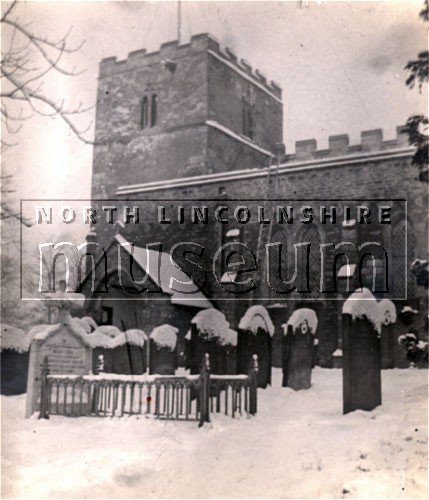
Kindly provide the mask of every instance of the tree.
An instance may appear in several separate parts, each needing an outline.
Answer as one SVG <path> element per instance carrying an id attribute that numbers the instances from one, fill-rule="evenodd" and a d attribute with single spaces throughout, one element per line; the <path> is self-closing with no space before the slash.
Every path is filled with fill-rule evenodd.
<path id="1" fill-rule="evenodd" d="M 1 101 L 0 113 L 2 126 L 1 149 L 17 145 L 11 138 L 21 130 L 25 122 L 35 114 L 46 117 L 59 117 L 70 128 L 77 138 L 87 144 L 93 144 L 87 136 L 91 124 L 84 128 L 77 125 L 76 116 L 89 111 L 92 107 L 84 107 L 81 102 L 70 106 L 62 98 L 56 99 L 46 87 L 52 74 L 74 77 L 83 73 L 67 67 L 67 57 L 80 50 L 84 42 L 73 48 L 68 41 L 71 29 L 57 41 L 36 33 L 29 24 L 24 23 L 19 16 L 20 5 L 25 3 L 14 0 L 10 3 L 2 2 L 2 6 L 7 5 L 0 19 L 3 40 L 0 65 L 1 91 L 0 95 Z M 16 218 L 22 221 L 20 212 L 8 201 L 3 199 L 1 205 L 0 219 Z M 1 190 L 2 198 L 14 191 L 10 189 L 11 176 L 1 175 Z"/>
<path id="2" fill-rule="evenodd" d="M 420 169 L 419 178 L 422 181 L 428 182 L 428 162 L 429 140 L 429 121 L 427 116 L 421 115 L 413 115 L 407 121 L 406 126 L 409 143 L 417 148 L 413 158 L 413 164 L 417 165 Z M 419 53 L 417 59 L 411 60 L 406 64 L 405 69 L 410 72 L 405 84 L 412 90 L 417 83 L 420 93 L 424 84 L 428 82 L 429 56 L 429 51 L 426 50 Z M 429 22 L 429 1 L 425 0 L 424 6 L 419 15 L 425 22 Z"/>

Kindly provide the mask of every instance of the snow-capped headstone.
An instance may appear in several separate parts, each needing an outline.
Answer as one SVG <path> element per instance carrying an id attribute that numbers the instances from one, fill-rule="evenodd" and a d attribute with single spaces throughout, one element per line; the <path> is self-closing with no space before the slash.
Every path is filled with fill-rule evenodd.
<path id="1" fill-rule="evenodd" d="M 44 358 L 47 357 L 50 374 L 73 375 L 86 375 L 92 371 L 92 351 L 91 346 L 87 339 L 87 333 L 72 318 L 65 309 L 60 316 L 61 323 L 46 325 L 44 329 L 40 328 L 31 341 L 30 356 L 27 387 L 26 418 L 30 417 L 34 412 L 39 410 L 40 404 L 41 370 Z"/>
<path id="2" fill-rule="evenodd" d="M 359 409 L 369 411 L 381 404 L 381 352 L 380 339 L 382 324 L 385 320 L 385 307 L 379 303 L 368 289 L 364 288 L 355 291 L 345 302 L 343 306 L 343 339 L 342 343 L 343 355 L 343 414 Z"/>
<path id="3" fill-rule="evenodd" d="M 283 329 L 283 387 L 289 387 L 295 390 L 299 390 L 308 389 L 311 385 L 311 377 L 313 353 L 317 339 L 315 338 L 318 324 L 317 316 L 314 310 L 306 308 L 300 308 L 293 312 L 286 324 L 282 325 Z"/>
<path id="4" fill-rule="evenodd" d="M 262 305 L 255 305 L 248 308 L 246 312 L 239 322 L 238 330 L 237 357 L 238 373 L 247 374 L 253 362 L 253 357 L 256 353 L 258 357 L 258 364 L 257 381 L 258 387 L 264 388 L 271 383 L 271 339 L 274 333 L 274 326 L 267 310 Z"/>
<path id="5" fill-rule="evenodd" d="M 165 324 L 155 328 L 152 332 L 150 338 L 150 356 L 149 369 L 151 374 L 174 375 L 177 365 L 177 354 L 176 350 L 178 329 L 173 326 Z"/>
<path id="6" fill-rule="evenodd" d="M 235 361 L 237 341 L 237 332 L 231 329 L 229 323 L 226 319 L 223 313 L 213 308 L 200 311 L 191 321 L 191 332 L 189 346 L 189 366 L 192 374 L 196 374 L 200 372 L 201 365 L 205 357 L 205 353 L 209 353 L 211 372 L 215 374 L 235 373 Z"/>

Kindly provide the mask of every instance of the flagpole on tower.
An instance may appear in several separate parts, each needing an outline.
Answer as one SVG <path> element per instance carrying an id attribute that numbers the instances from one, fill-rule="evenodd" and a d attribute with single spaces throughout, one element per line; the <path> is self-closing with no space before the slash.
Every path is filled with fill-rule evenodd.
<path id="1" fill-rule="evenodd" d="M 181 23 L 181 11 L 182 7 L 181 4 L 181 0 L 177 0 L 177 34 L 178 44 L 182 43 L 181 42 L 181 28 L 182 30 Z"/>

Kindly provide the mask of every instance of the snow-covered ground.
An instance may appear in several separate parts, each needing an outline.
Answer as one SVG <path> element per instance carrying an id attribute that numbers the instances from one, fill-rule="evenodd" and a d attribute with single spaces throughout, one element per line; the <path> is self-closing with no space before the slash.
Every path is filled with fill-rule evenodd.
<path id="1" fill-rule="evenodd" d="M 196 422 L 158 421 L 142 417 L 108 418 L 77 418 L 53 417 L 49 420 L 23 419 L 25 396 L 2 397 L 2 498 L 265 498 L 427 498 L 427 399 L 427 370 L 383 370 L 383 405 L 371 412 L 357 411 L 343 417 L 341 371 L 316 368 L 313 373 L 313 387 L 306 391 L 297 392 L 280 387 L 280 370 L 275 370 L 272 388 L 258 391 L 259 399 L 258 416 L 251 418 L 232 419 L 216 414 L 211 423 L 198 430 Z"/>

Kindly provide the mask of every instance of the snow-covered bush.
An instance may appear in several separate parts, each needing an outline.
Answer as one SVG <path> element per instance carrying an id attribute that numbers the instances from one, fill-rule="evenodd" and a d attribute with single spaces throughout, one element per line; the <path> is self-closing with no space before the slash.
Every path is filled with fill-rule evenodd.
<path id="1" fill-rule="evenodd" d="M 273 336 L 274 332 L 274 326 L 272 322 L 268 312 L 264 306 L 260 305 L 256 305 L 249 307 L 245 314 L 241 319 L 238 328 L 244 331 L 249 331 L 255 334 L 261 329 L 269 333 L 270 336 Z"/>
<path id="2" fill-rule="evenodd" d="M 416 333 L 412 332 L 407 333 L 399 336 L 398 339 L 398 343 L 404 346 L 406 350 L 406 356 L 411 366 L 421 363 L 428 363 L 428 342 L 423 341 L 418 339 Z"/>
<path id="3" fill-rule="evenodd" d="M 191 323 L 197 327 L 199 334 L 202 338 L 211 339 L 216 341 L 222 345 L 230 345 L 237 346 L 237 332 L 231 329 L 229 323 L 226 319 L 223 313 L 213 308 L 200 311 L 192 320 Z"/>
<path id="4" fill-rule="evenodd" d="M 163 325 L 156 327 L 152 332 L 150 339 L 153 340 L 157 347 L 158 348 L 167 348 L 172 351 L 176 348 L 177 342 L 177 334 L 179 330 L 175 327 L 171 325 L 167 324 L 163 324 Z"/>
<path id="5" fill-rule="evenodd" d="M 387 325 L 395 323 L 397 319 L 396 307 L 392 301 L 387 299 L 382 299 L 378 304 L 379 313 L 382 324 Z"/>

